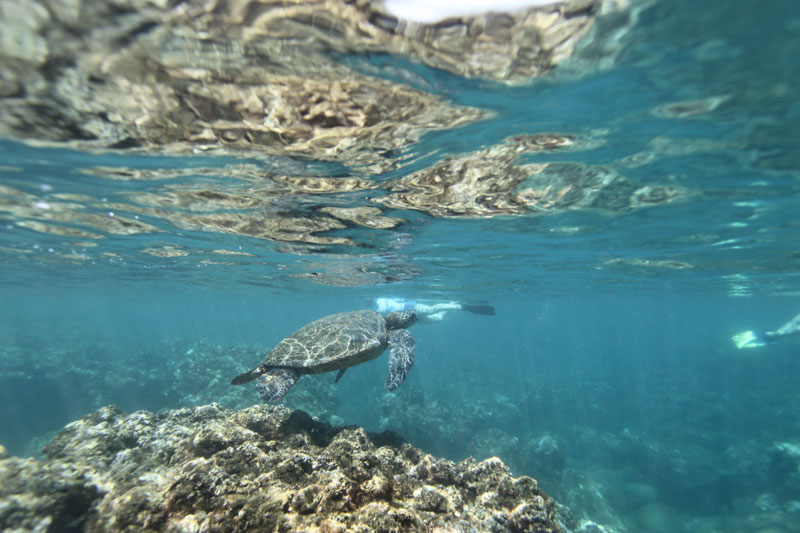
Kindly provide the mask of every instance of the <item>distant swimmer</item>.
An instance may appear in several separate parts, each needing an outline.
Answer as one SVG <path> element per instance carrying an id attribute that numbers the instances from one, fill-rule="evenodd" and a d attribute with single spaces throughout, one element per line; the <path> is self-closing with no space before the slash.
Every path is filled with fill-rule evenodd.
<path id="1" fill-rule="evenodd" d="M 492 316 L 495 315 L 495 309 L 493 305 L 482 303 L 468 303 L 452 301 L 450 302 L 432 302 L 424 303 L 409 299 L 399 298 L 376 298 L 375 303 L 376 310 L 380 313 L 387 313 L 399 311 L 414 310 L 418 316 L 420 322 L 438 322 L 444 319 L 444 318 L 449 311 L 460 310 L 469 312 L 475 314 Z"/>
<path id="2" fill-rule="evenodd" d="M 747 331 L 734 335 L 732 338 L 738 349 L 760 347 L 769 344 L 775 344 L 780 339 L 792 336 L 796 336 L 800 335 L 800 315 L 798 315 L 777 330 L 768 332 L 758 333 L 751 331 Z"/>

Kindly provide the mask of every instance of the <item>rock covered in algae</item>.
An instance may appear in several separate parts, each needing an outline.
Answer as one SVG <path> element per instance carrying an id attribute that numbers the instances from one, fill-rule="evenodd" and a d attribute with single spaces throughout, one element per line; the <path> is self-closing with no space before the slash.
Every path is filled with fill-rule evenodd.
<path id="1" fill-rule="evenodd" d="M 214 404 L 156 414 L 140 411 L 126 416 L 116 407 L 106 407 L 65 427 L 43 450 L 44 460 L 0 456 L 0 527 L 4 530 L 61 531 L 316 531 L 324 532 L 421 531 L 505 531 L 558 532 L 554 502 L 538 489 L 536 481 L 528 477 L 513 478 L 499 458 L 455 463 L 425 454 L 391 433 L 369 434 L 359 427 L 335 428 L 316 421 L 303 412 L 280 406 L 259 406 L 239 411 L 227 411 Z"/>

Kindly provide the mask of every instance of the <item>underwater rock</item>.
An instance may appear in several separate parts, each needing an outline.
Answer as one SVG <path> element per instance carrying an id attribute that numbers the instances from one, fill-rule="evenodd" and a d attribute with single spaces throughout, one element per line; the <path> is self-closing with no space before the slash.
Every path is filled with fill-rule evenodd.
<path id="1" fill-rule="evenodd" d="M 359 427 L 336 428 L 312 419 L 309 415 L 280 406 L 261 406 L 231 412 L 213 404 L 155 414 L 141 410 L 129 415 L 109 406 L 68 425 L 43 448 L 44 459 L 0 458 L 0 529 L 42 531 L 365 531 L 478 531 L 559 532 L 553 500 L 540 491 L 535 480 L 528 477 L 513 478 L 499 458 L 455 463 L 428 455 L 388 433 L 368 434 Z"/>
<path id="2" fill-rule="evenodd" d="M 625 486 L 623 491 L 628 508 L 642 507 L 642 506 L 659 501 L 660 497 L 657 488 L 649 484 L 638 482 L 628 482 Z"/>
<path id="3" fill-rule="evenodd" d="M 590 520 L 586 520 L 581 523 L 579 528 L 575 530 L 575 533 L 616 533 L 616 529 L 596 523 Z"/>
<path id="4" fill-rule="evenodd" d="M 437 401 L 426 401 L 425 389 L 409 383 L 405 394 L 393 394 L 377 391 L 377 400 L 375 404 L 378 429 L 392 429 L 404 435 L 410 442 L 434 454 L 446 455 L 451 458 L 462 458 L 467 456 L 466 446 L 472 436 L 470 427 L 459 422 L 459 411 Z"/>
<path id="5" fill-rule="evenodd" d="M 525 443 L 523 453 L 525 458 L 526 470 L 542 472 L 542 475 L 550 479 L 556 479 L 563 469 L 566 463 L 567 453 L 563 440 L 557 436 L 550 433 L 546 433 L 530 440 Z"/>
<path id="6" fill-rule="evenodd" d="M 596 472 L 566 468 L 558 482 L 559 501 L 579 516 L 582 525 L 575 528 L 576 531 L 596 533 L 620 531 L 627 531 L 622 520 L 610 499 L 616 494 L 610 488 L 613 484 L 600 479 Z"/>
<path id="7" fill-rule="evenodd" d="M 670 533 L 681 530 L 684 522 L 672 509 L 662 504 L 654 502 L 644 505 L 633 514 L 639 531 L 646 531 L 654 533 Z"/>
<path id="8" fill-rule="evenodd" d="M 511 467 L 518 472 L 518 465 L 515 460 L 517 454 L 514 451 L 520 447 L 519 438 L 512 435 L 498 428 L 489 428 L 485 430 L 475 432 L 467 444 L 467 451 L 470 456 L 479 457 L 486 457 L 499 456 L 504 457 Z"/>
<path id="9" fill-rule="evenodd" d="M 772 445 L 768 451 L 768 462 L 767 474 L 772 489 L 788 496 L 792 496 L 797 495 L 800 488 L 800 445 L 796 442 L 777 442 Z"/>

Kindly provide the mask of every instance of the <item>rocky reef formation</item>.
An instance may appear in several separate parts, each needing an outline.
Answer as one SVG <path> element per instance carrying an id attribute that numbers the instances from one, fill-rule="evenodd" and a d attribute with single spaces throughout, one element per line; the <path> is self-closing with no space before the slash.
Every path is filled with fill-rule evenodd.
<path id="1" fill-rule="evenodd" d="M 499 458 L 455 463 L 422 453 L 392 433 L 368 434 L 359 427 L 335 428 L 315 420 L 303 412 L 280 406 L 261 406 L 230 412 L 214 404 L 156 414 L 140 411 L 126 416 L 116 407 L 106 407 L 69 425 L 43 448 L 44 459 L 0 456 L 0 527 L 4 530 L 51 531 L 323 531 L 507 531 L 553 533 L 562 531 L 556 521 L 554 501 L 540 491 L 535 480 L 528 477 L 513 478 Z"/>

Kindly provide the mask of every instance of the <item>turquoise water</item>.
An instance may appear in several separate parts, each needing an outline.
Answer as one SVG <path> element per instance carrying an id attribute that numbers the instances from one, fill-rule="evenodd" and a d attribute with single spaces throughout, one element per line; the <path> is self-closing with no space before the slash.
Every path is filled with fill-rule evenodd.
<path id="1" fill-rule="evenodd" d="M 339 60 L 466 105 L 493 111 L 493 117 L 457 129 L 429 133 L 401 154 L 402 165 L 372 180 L 398 179 L 442 160 L 495 145 L 518 134 L 562 134 L 575 140 L 569 149 L 523 154 L 520 163 L 549 163 L 561 171 L 609 172 L 633 183 L 606 193 L 597 203 L 556 211 L 475 219 L 438 217 L 423 210 L 384 209 L 384 215 L 402 220 L 393 230 L 348 225 L 319 235 L 347 239 L 354 245 L 262 239 L 181 222 L 180 213 L 239 212 L 256 220 L 274 215 L 314 220 L 321 206 L 372 206 L 378 191 L 289 195 L 267 208 L 168 202 L 176 190 L 242 191 L 247 181 L 236 177 L 243 163 L 266 173 L 335 177 L 363 175 L 361 169 L 314 161 L 93 153 L 0 141 L 0 427 L 0 442 L 13 454 L 30 454 L 64 424 L 110 402 L 128 411 L 218 402 L 233 409 L 259 402 L 252 387 L 229 387 L 230 377 L 259 363 L 260 354 L 299 327 L 328 313 L 373 307 L 376 297 L 491 303 L 497 311 L 493 317 L 452 310 L 440 323 L 414 325 L 418 359 L 406 383 L 393 394 L 383 391 L 387 357 L 351 369 L 336 386 L 331 375 L 304 377 L 284 402 L 336 424 L 360 424 L 371 430 L 393 429 L 428 452 L 452 458 L 499 456 L 519 475 L 530 475 L 574 514 L 622 531 L 797 531 L 800 454 L 791 451 L 800 441 L 797 341 L 738 351 L 730 337 L 741 330 L 774 330 L 800 312 L 800 162 L 799 158 L 800 10 L 793 2 L 665 2 L 643 5 L 610 64 L 591 61 L 602 54 L 587 43 L 575 59 L 550 76 L 521 87 L 464 79 L 390 56 L 350 55 Z M 674 202 L 619 208 L 634 188 L 669 186 L 682 192 Z M 123 181 L 84 170 L 99 167 L 162 171 L 153 179 Z M 613 35 L 616 14 L 598 22 L 598 32 Z"/>

